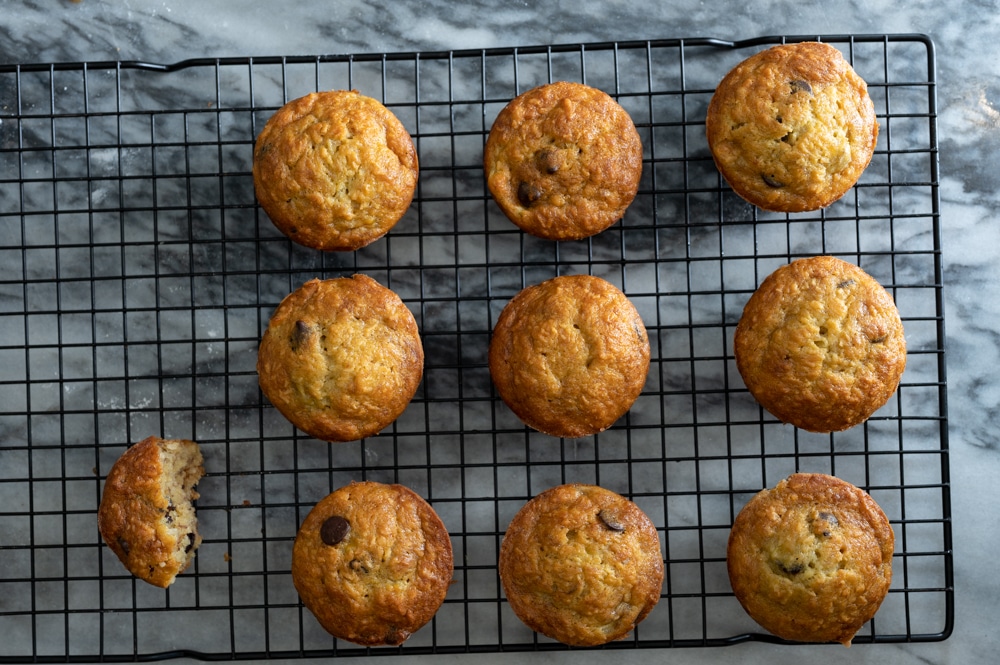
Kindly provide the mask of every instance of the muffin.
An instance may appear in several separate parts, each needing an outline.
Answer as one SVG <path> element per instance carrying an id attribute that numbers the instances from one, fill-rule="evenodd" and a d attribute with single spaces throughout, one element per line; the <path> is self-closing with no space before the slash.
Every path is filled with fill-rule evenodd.
<path id="1" fill-rule="evenodd" d="M 524 289 L 508 303 L 499 316 L 490 342 L 488 360 L 491 377 L 501 398 L 524 423 L 543 433 L 560 437 L 581 437 L 604 431 L 629 410 L 642 391 L 650 365 L 650 347 L 645 327 L 635 307 L 621 291 L 603 279 L 587 275 L 557 277 Z"/>
<path id="2" fill-rule="evenodd" d="M 897 388 L 906 363 L 906 347 L 901 319 L 891 296 L 875 279 L 854 265 L 828 255 L 795 260 L 770 274 L 747 302 L 735 332 L 734 349 L 737 368 L 751 394 L 767 410 L 782 421 L 813 432 L 841 431 L 862 423 L 887 402 Z"/>
<path id="3" fill-rule="evenodd" d="M 338 489 L 319 502 L 310 512 L 299 529 L 293 548 L 292 569 L 293 583 L 303 602 L 326 630 L 337 638 L 367 646 L 400 644 L 432 618 L 444 600 L 453 575 L 453 557 L 450 537 L 439 517 L 428 503 L 406 486 L 359 481 Z"/>
<path id="4" fill-rule="evenodd" d="M 374 435 L 397 419 L 412 399 L 422 378 L 424 354 L 415 319 L 410 311 L 394 292 L 367 276 L 359 275 L 326 280 L 313 279 L 286 297 L 277 307 L 261 340 L 257 364 L 259 384 L 265 396 L 294 425 L 311 436 L 331 442 L 350 441 Z"/>
<path id="5" fill-rule="evenodd" d="M 855 633 L 874 616 L 891 586 L 894 533 L 883 511 L 867 493 L 852 484 L 829 475 L 798 473 L 755 495 L 737 515 L 728 540 L 727 559 L 728 572 L 735 595 L 749 615 L 766 630 L 786 640 L 816 642 L 839 642 L 848 647 Z"/>
<path id="6" fill-rule="evenodd" d="M 114 464 L 106 479 L 98 512 L 98 526 L 103 540 L 133 575 L 152 585 L 163 588 L 170 586 L 178 575 L 190 565 L 202 540 L 198 533 L 196 512 L 193 502 L 199 495 L 194 488 L 204 473 L 203 458 L 198 445 L 194 441 L 150 436 L 127 449 Z"/>
<path id="7" fill-rule="evenodd" d="M 512 222 L 528 233 L 548 240 L 568 240 L 581 239 L 599 233 L 620 219 L 637 194 L 642 168 L 643 149 L 640 138 L 628 113 L 604 91 L 575 82 L 555 82 L 532 89 L 513 99 L 498 115 L 493 124 L 485 147 L 484 164 L 489 189 L 499 207 Z"/>
<path id="8" fill-rule="evenodd" d="M 623 638 L 648 615 L 660 598 L 664 572 L 663 559 L 655 526 L 637 505 L 612 491 L 593 485 L 569 484 L 552 488 L 538 495 L 521 508 L 510 523 L 500 549 L 498 568 L 504 591 L 514 613 L 531 629 L 568 645 L 593 646 Z"/>
<path id="9" fill-rule="evenodd" d="M 866 84 L 835 47 L 822 43 L 806 42 L 776 46 L 758 53 L 741 62 L 722 79 L 709 103 L 706 125 L 708 144 L 719 171 L 737 194 L 762 209 L 781 212 L 801 212 L 824 208 L 843 196 L 854 185 L 871 160 L 877 142 L 878 124 Z"/>
<path id="10" fill-rule="evenodd" d="M 257 199 L 276 227 L 293 241 L 310 248 L 343 251 L 356 250 L 385 235 L 410 207 L 418 176 L 418 158 L 412 139 L 398 118 L 378 101 L 354 91 L 336 90 L 313 93 L 288 102 L 273 115 L 258 136 L 253 152 L 253 178 Z"/>

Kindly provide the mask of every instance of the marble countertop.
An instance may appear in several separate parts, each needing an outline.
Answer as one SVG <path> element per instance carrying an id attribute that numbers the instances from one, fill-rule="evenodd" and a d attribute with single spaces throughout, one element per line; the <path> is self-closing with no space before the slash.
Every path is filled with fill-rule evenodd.
<path id="1" fill-rule="evenodd" d="M 816 3 L 774 1 L 666 2 L 603 0 L 485 2 L 440 0 L 354 0 L 286 3 L 221 1 L 209 3 L 180 3 L 169 0 L 86 0 L 71 2 L 31 1 L 5 4 L 0 24 L 0 63 L 136 60 L 165 63 L 196 57 L 428 51 L 683 37 L 709 37 L 736 40 L 766 35 L 812 35 L 922 33 L 931 36 L 937 47 L 937 88 L 948 395 L 956 611 L 954 634 L 943 642 L 856 646 L 850 649 L 746 643 L 724 648 L 614 651 L 614 657 L 629 664 L 661 659 L 674 663 L 797 663 L 802 661 L 904 663 L 991 662 L 999 645 L 995 624 L 1000 577 L 992 574 L 1000 533 L 981 524 L 997 505 L 994 480 L 1000 470 L 1000 449 L 993 419 L 1000 408 L 1000 386 L 995 378 L 1000 356 L 1000 277 L 996 259 L 1000 245 L 1000 173 L 991 164 L 1000 150 L 1000 61 L 995 54 L 1000 29 L 1000 5 L 997 1 L 940 3 L 920 0 L 904 5 L 886 0 Z M 607 658 L 608 652 L 543 653 L 400 657 L 405 663 L 458 662 L 496 663 L 527 662 L 598 663 Z"/>

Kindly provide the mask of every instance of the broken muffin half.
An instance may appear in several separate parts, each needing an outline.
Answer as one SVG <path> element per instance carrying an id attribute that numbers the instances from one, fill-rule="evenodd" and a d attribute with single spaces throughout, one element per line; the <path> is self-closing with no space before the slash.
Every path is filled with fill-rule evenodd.
<path id="1" fill-rule="evenodd" d="M 172 584 L 176 576 L 189 566 L 201 541 L 198 531 L 194 501 L 199 496 L 194 487 L 204 474 L 203 458 L 197 442 L 181 439 L 167 439 L 151 436 L 127 449 L 115 463 L 107 476 L 98 513 L 98 526 L 104 541 L 133 575 L 155 586 L 165 588 Z"/>

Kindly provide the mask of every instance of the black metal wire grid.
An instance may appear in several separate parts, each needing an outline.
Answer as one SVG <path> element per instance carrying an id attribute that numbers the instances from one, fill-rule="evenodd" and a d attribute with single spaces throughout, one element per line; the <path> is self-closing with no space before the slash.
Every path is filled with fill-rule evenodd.
<path id="1" fill-rule="evenodd" d="M 769 44 L 811 37 L 771 37 L 739 42 L 693 39 L 427 53 L 192 60 L 167 66 L 144 63 L 68 63 L 0 67 L 0 636 L 0 661 L 150 660 L 185 655 L 211 660 L 397 653 L 405 654 L 566 649 L 527 630 L 508 609 L 495 571 L 498 546 L 511 516 L 537 492 L 563 482 L 597 483 L 634 499 L 658 525 L 667 572 L 661 602 L 632 636 L 605 648 L 708 646 L 776 639 L 761 632 L 732 597 L 725 569 L 725 544 L 733 518 L 751 494 L 796 470 L 831 472 L 869 490 L 890 516 L 897 538 L 892 592 L 854 643 L 940 640 L 949 636 L 954 621 L 933 43 L 921 35 L 812 36 L 839 47 L 868 82 L 882 130 L 874 160 L 850 194 L 824 211 L 790 215 L 763 213 L 733 195 L 714 168 L 704 140 L 704 112 L 718 79 L 736 62 Z M 866 424 L 841 433 L 817 436 L 778 423 L 749 397 L 733 363 L 731 337 L 743 305 L 763 276 L 795 257 L 830 253 L 859 264 L 887 286 L 901 310 L 908 342 L 908 366 L 898 393 Z M 307 279 L 365 272 L 398 292 L 417 317 L 426 351 L 425 381 L 406 413 L 384 433 L 361 442 L 329 445 L 297 433 L 259 394 L 254 367 L 258 340 L 276 303 Z M 321 253 L 293 245 L 276 231 L 255 203 L 250 173 L 253 138 L 279 105 L 308 91 L 350 87 L 385 101 L 414 135 L 422 166 L 413 208 L 385 238 L 355 253 Z M 456 557 L 455 581 L 436 619 L 399 648 L 363 649 L 328 637 L 299 602 L 288 574 L 294 531 L 314 503 L 335 488 L 360 478 L 405 483 L 430 500 L 452 534 Z M 497 398 L 490 382 L 485 353 L 493 324 L 505 303 L 523 286 L 566 273 L 596 273 L 623 288 L 649 327 L 653 357 L 648 383 L 632 411 L 612 429 L 593 437 L 562 441 L 526 429 Z M 610 92 L 631 114 L 646 146 L 640 194 L 621 222 L 587 241 L 552 243 L 524 235 L 502 216 L 485 189 L 480 156 L 493 117 L 517 92 L 554 79 L 580 80 Z M 96 512 L 104 476 L 125 446 L 150 434 L 197 439 L 207 459 L 198 510 L 204 542 L 194 565 L 166 592 L 133 580 L 99 540 Z"/>

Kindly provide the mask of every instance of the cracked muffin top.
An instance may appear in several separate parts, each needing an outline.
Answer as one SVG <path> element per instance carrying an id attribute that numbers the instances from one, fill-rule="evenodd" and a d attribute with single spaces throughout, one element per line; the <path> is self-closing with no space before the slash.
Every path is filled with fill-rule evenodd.
<path id="1" fill-rule="evenodd" d="M 776 46 L 758 53 L 741 62 L 721 80 L 710 102 L 705 123 L 708 143 L 718 170 L 738 195 L 762 209 L 781 212 L 804 212 L 826 207 L 842 197 L 857 181 L 873 156 L 879 128 L 866 83 L 851 67 L 839 50 L 825 43 L 805 42 Z"/>
<path id="2" fill-rule="evenodd" d="M 737 368 L 752 396 L 767 410 L 782 421 L 813 432 L 841 431 L 862 423 L 887 402 L 897 388 L 906 363 L 906 346 L 901 318 L 890 294 L 872 277 L 855 265 L 830 256 L 802 258 L 777 269 L 763 281 L 746 305 L 735 332 L 734 349 Z"/>
<path id="3" fill-rule="evenodd" d="M 253 157 L 253 178 L 257 199 L 276 227 L 293 241 L 315 249 L 335 251 L 356 250 L 383 236 L 397 223 L 410 206 L 418 177 L 418 157 L 411 137 L 397 117 L 378 101 L 354 91 L 335 90 L 308 94 L 285 104 L 270 118 L 256 140 Z"/>
<path id="4" fill-rule="evenodd" d="M 548 240 L 576 240 L 598 234 L 620 219 L 637 194 L 642 168 L 643 149 L 639 135 L 627 111 L 603 91 L 580 83 L 560 81 L 531 89 L 515 98 L 499 113 L 492 126 L 484 151 L 484 165 L 489 189 L 499 207 L 512 222 L 528 233 Z"/>
<path id="5" fill-rule="evenodd" d="M 728 539 L 727 564 L 733 591 L 748 614 L 767 631 L 787 640 L 813 642 L 838 642 L 849 646 L 855 633 L 876 614 L 891 585 L 894 533 L 884 512 L 870 495 L 850 483 L 830 475 L 814 473 L 797 473 L 758 493 L 738 512 Z"/>
<path id="6" fill-rule="evenodd" d="M 367 481 L 352 483 L 329 494 L 312 509 L 300 527 L 293 546 L 292 573 L 294 585 L 304 604 L 326 630 L 336 637 L 366 646 L 400 644 L 432 618 L 443 602 L 453 577 L 453 555 L 450 537 L 438 515 L 424 499 L 405 486 Z"/>
<path id="7" fill-rule="evenodd" d="M 532 630 L 569 645 L 592 646 L 623 638 L 652 611 L 660 597 L 664 573 L 663 558 L 655 525 L 637 505 L 614 492 L 594 485 L 566 484 L 543 491 L 522 507 L 508 526 L 500 551 L 498 569 L 506 596 L 515 614 Z"/>
<path id="8" fill-rule="evenodd" d="M 643 389 L 650 365 L 650 347 L 647 332 L 638 311 L 625 294 L 606 280 L 591 275 L 563 275 L 523 289 L 505 307 L 498 318 L 489 346 L 488 359 L 491 377 L 501 398 L 524 423 L 546 434 L 562 437 L 583 437 L 603 431 L 612 425 L 629 410 Z"/>
<path id="9" fill-rule="evenodd" d="M 314 437 L 328 441 L 349 441 L 374 435 L 397 419 L 412 399 L 422 378 L 424 354 L 416 322 L 411 312 L 397 295 L 368 276 L 360 275 L 324 280 L 313 279 L 286 297 L 273 314 L 259 346 L 257 368 L 260 387 L 267 398 L 295 426 Z"/>

